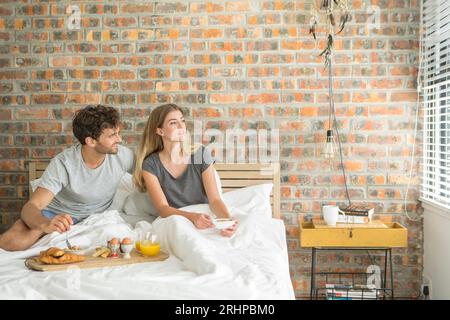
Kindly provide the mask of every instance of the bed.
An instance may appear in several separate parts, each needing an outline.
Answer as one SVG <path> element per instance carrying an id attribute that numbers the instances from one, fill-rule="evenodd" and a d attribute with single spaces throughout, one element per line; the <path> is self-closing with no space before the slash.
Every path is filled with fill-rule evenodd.
<path id="1" fill-rule="evenodd" d="M 30 249 L 18 252 L 7 252 L 0 249 L 0 299 L 164 299 L 168 300 L 231 299 L 295 299 L 290 276 L 284 224 L 280 218 L 279 163 L 266 164 L 215 164 L 223 192 L 222 197 L 233 215 L 239 222 L 239 228 L 232 239 L 222 238 L 216 229 L 198 230 L 181 217 L 158 218 L 154 220 L 127 221 L 126 216 L 121 210 L 125 197 L 121 197 L 122 206 L 93 215 L 74 226 L 69 232 L 71 242 L 79 245 L 102 246 L 111 236 L 136 238 L 149 230 L 160 236 L 162 250 L 169 253 L 170 257 L 163 261 L 134 264 L 110 268 L 79 269 L 71 267 L 64 271 L 39 272 L 30 270 L 25 266 L 24 261 L 50 246 L 64 247 L 65 236 L 55 232 L 42 238 Z M 48 163 L 30 163 L 30 181 L 39 178 Z M 183 208 L 189 211 L 210 213 L 208 205 L 201 204 Z"/>

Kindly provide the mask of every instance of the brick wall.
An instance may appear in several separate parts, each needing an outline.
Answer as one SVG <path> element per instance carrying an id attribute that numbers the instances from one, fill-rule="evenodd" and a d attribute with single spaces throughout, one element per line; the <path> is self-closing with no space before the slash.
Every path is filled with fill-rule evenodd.
<path id="1" fill-rule="evenodd" d="M 318 157 L 327 121 L 327 80 L 322 61 L 316 57 L 319 52 L 308 33 L 309 9 L 304 1 L 147 1 L 4 1 L 0 2 L 0 193 L 3 230 L 15 220 L 28 195 L 26 167 L 28 160 L 52 157 L 73 142 L 70 125 L 74 111 L 89 103 L 105 103 L 121 108 L 125 124 L 123 135 L 127 144 L 135 146 L 151 108 L 165 102 L 178 103 L 189 111 L 190 119 L 202 119 L 206 128 L 224 129 L 236 126 L 280 129 L 280 160 L 282 167 L 282 213 L 287 229 L 291 274 L 298 297 L 308 294 L 310 251 L 299 249 L 298 216 L 310 212 L 319 215 L 321 204 L 332 200 L 345 201 L 345 196 L 341 174 Z M 397 294 L 404 296 L 416 296 L 421 279 L 422 253 L 422 222 L 409 222 L 402 212 L 412 149 L 418 52 L 419 0 L 350 0 L 353 19 L 335 41 L 335 99 L 352 199 L 368 201 L 377 205 L 376 213 L 381 219 L 399 221 L 409 228 L 409 248 L 394 251 Z M 356 267 L 369 259 L 364 255 L 335 254 L 318 260 L 344 267 L 344 262 Z M 417 157 L 406 206 L 414 213 L 420 211 L 418 201 Z M 68 3 L 80 7 L 81 29 L 71 31 L 66 25 Z M 378 7 L 379 20 L 372 20 Z M 380 22 L 371 26 L 368 21 Z"/>

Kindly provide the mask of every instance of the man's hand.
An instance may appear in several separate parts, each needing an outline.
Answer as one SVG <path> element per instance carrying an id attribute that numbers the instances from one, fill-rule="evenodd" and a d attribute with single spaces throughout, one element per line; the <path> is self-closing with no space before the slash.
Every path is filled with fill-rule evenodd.
<path id="1" fill-rule="evenodd" d="M 60 214 L 62 215 L 58 215 L 53 218 L 44 226 L 43 231 L 48 234 L 53 232 L 56 231 L 60 233 L 63 233 L 69 230 L 70 230 L 70 225 L 73 225 L 73 221 L 70 215 L 68 214 Z"/>
<path id="2" fill-rule="evenodd" d="M 221 235 L 225 237 L 230 237 L 236 232 L 238 223 L 239 222 L 235 221 L 234 225 L 228 228 L 224 229 L 221 230 Z"/>
<path id="3" fill-rule="evenodd" d="M 200 214 L 194 213 L 191 217 L 191 219 L 190 219 L 195 226 L 199 229 L 205 229 L 213 227 L 213 224 L 209 215 L 205 214 Z"/>

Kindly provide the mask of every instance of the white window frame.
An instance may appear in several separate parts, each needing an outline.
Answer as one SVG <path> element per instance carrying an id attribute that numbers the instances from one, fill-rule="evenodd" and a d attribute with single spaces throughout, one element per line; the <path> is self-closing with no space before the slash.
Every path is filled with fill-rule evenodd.
<path id="1" fill-rule="evenodd" d="M 421 22 L 423 35 L 423 39 L 421 47 L 422 62 L 420 67 L 422 75 L 422 86 L 421 91 L 423 98 L 424 115 L 423 140 L 422 174 L 421 195 L 420 200 L 426 203 L 425 207 L 443 210 L 443 213 L 450 214 L 450 0 L 422 0 Z"/>

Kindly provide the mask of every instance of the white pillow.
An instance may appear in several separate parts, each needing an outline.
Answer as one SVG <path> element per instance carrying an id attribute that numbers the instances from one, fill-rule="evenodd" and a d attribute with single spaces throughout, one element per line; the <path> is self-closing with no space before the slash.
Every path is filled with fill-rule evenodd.
<path id="1" fill-rule="evenodd" d="M 124 212 L 128 215 L 146 215 L 144 214 L 158 216 L 157 211 L 154 207 L 147 192 L 141 192 L 137 190 L 129 194 L 125 201 L 124 208 Z"/>
<path id="2" fill-rule="evenodd" d="M 223 194 L 223 200 L 227 206 L 233 207 L 241 210 L 247 213 L 260 212 L 265 215 L 269 218 L 272 217 L 272 207 L 270 201 L 270 194 L 273 187 L 273 183 L 267 183 L 265 184 L 261 184 L 250 186 L 227 192 Z"/>
<path id="3" fill-rule="evenodd" d="M 270 194 L 273 187 L 272 182 L 267 184 L 261 184 L 238 189 L 224 193 L 222 197 L 225 204 L 233 216 L 233 208 L 239 209 L 241 215 L 242 212 L 249 213 L 259 212 L 269 218 L 272 218 L 272 207 L 270 203 Z M 207 214 L 214 216 L 208 204 L 198 204 L 179 208 L 181 210 L 198 213 Z"/>
<path id="4" fill-rule="evenodd" d="M 145 214 L 147 215 L 130 215 L 126 214 L 123 212 L 121 212 L 120 215 L 123 220 L 134 228 L 135 228 L 137 223 L 143 221 L 147 221 L 145 222 L 152 223 L 156 218 L 156 217 L 151 215 Z"/>
<path id="5" fill-rule="evenodd" d="M 125 173 L 122 177 L 119 183 L 115 194 L 112 203 L 108 209 L 109 210 L 118 210 L 119 212 L 123 212 L 125 202 L 128 196 L 136 189 L 132 180 L 132 175 L 128 173 Z"/>

